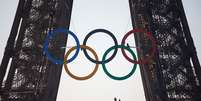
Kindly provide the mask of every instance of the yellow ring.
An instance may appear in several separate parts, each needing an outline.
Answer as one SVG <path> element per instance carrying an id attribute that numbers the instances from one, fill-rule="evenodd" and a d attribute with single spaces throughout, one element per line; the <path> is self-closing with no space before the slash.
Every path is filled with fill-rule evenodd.
<path id="1" fill-rule="evenodd" d="M 70 74 L 68 75 L 77 80 L 85 80 L 90 79 L 94 74 L 95 76 L 96 71 L 97 72 L 99 64 L 96 64 L 95 68 L 93 72 L 86 76 L 80 77 L 75 75 L 70 72 L 67 66 L 67 65 L 66 61 L 70 53 L 78 47 L 75 46 L 71 48 L 70 47 L 69 52 L 68 50 L 64 57 L 64 62 L 65 60 L 64 65 L 64 67 L 67 74 Z M 90 50 L 88 51 L 92 52 L 95 57 L 96 61 L 98 61 L 99 60 L 97 55 L 95 51 L 91 48 L 87 46 L 83 45 L 80 45 L 80 48 Z"/>

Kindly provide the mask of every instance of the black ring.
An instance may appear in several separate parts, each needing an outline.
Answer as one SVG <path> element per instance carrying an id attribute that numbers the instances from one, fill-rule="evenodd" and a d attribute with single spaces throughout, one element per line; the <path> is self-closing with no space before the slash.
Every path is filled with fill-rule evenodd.
<path id="1" fill-rule="evenodd" d="M 92 31 L 88 34 L 87 35 L 84 40 L 83 42 L 83 46 L 84 44 L 86 47 L 86 43 L 89 37 L 94 34 L 98 32 L 102 32 L 107 34 L 112 37 L 112 38 L 114 42 L 116 47 L 118 44 L 118 42 L 116 38 L 113 34 L 113 33 L 110 32 L 110 31 L 103 29 L 96 29 Z M 97 61 L 91 58 L 88 54 L 86 50 L 87 49 L 83 49 L 84 54 L 87 58 L 88 59 L 92 62 L 98 64 L 106 63 L 110 61 L 114 58 L 117 53 L 118 49 L 115 49 L 114 52 L 110 58 L 109 58 L 104 61 Z"/>

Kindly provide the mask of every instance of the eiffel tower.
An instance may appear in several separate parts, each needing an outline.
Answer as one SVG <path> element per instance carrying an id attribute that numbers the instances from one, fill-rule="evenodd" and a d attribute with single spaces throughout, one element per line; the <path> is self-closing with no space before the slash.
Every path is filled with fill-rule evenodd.
<path id="1" fill-rule="evenodd" d="M 57 92 L 61 74 L 62 66 L 51 62 L 47 59 L 43 51 L 43 44 L 48 31 L 60 27 L 69 28 L 72 9 L 73 0 L 19 0 L 19 2 L 12 28 L 7 43 L 0 67 L 0 101 L 56 101 Z M 150 62 L 140 65 L 140 70 L 141 70 L 145 95 L 147 101 L 201 101 L 201 70 L 195 47 L 189 29 L 181 0 L 129 0 L 131 17 L 133 28 L 137 28 L 144 29 L 151 32 L 156 41 L 156 51 Z M 151 55 L 147 53 L 151 45 L 149 41 L 143 33 L 141 34 L 135 34 L 136 45 L 142 49 L 138 53 L 138 57 L 145 57 Z M 66 45 L 67 35 L 60 34 L 52 43 L 51 52 L 55 54 L 58 58 L 63 58 L 65 50 L 58 50 L 59 47 Z"/>
<path id="2" fill-rule="evenodd" d="M 191 34 L 189 29 L 181 0 L 129 0 L 130 8 L 132 19 L 133 27 L 144 29 L 148 31 L 152 32 L 152 35 L 155 39 L 157 44 L 157 48 L 153 58 L 152 57 L 152 62 L 148 63 L 149 64 L 140 65 L 145 93 L 146 99 L 148 101 L 201 101 L 201 91 L 200 87 L 201 81 L 201 70 L 199 61 L 197 55 L 196 51 Z M 143 47 L 142 52 L 138 52 L 138 56 L 142 57 L 147 55 L 147 50 L 146 45 L 149 44 L 146 39 L 143 35 L 135 34 L 137 47 Z"/>

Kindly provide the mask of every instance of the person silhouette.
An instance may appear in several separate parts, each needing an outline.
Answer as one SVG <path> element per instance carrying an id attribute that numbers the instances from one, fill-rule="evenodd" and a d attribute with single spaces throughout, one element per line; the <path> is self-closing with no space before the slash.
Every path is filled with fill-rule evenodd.
<path id="1" fill-rule="evenodd" d="M 114 101 L 117 101 L 117 98 L 115 96 Z M 120 98 L 119 101 L 121 101 Z"/>

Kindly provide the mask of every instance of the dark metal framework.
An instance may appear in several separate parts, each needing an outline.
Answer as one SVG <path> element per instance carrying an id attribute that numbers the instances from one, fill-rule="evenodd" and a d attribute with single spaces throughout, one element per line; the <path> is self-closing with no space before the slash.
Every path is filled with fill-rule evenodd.
<path id="1" fill-rule="evenodd" d="M 54 64 L 47 60 L 47 59 L 43 52 L 43 46 L 44 40 L 48 31 L 56 28 L 61 27 L 68 28 L 70 23 L 70 19 L 72 8 L 72 4 L 73 0 L 19 0 L 18 6 L 14 21 L 9 38 L 8 39 L 4 54 L 0 68 L 0 101 L 56 101 L 56 97 L 62 68 L 62 65 L 58 65 Z M 65 46 L 67 38 L 66 34 L 60 34 L 51 41 L 49 45 L 49 50 L 53 53 L 58 57 L 63 58 L 65 50 L 61 50 L 57 47 Z"/>
<path id="2" fill-rule="evenodd" d="M 58 27 L 69 27 L 73 0 L 19 0 L 19 3 L 14 21 L 8 41 L 0 68 L 0 101 L 55 101 L 57 93 L 62 67 L 62 65 L 57 65 L 48 61 L 43 52 L 43 45 L 47 32 Z M 201 101 L 201 68 L 197 57 L 196 52 L 186 19 L 181 0 L 129 0 L 130 7 L 133 25 L 134 28 L 141 28 L 151 32 L 157 43 L 157 51 L 154 57 L 148 64 L 140 65 L 141 69 L 144 88 L 147 101 Z M 65 45 L 67 37 L 65 34 L 61 34 L 50 41 L 49 50 L 58 57 L 63 58 L 65 50 L 60 50 L 59 48 Z M 136 43 L 140 50 L 138 53 L 139 57 L 143 57 L 149 55 L 147 51 L 149 50 L 151 45 L 149 40 L 145 37 L 144 33 L 135 34 Z"/>
<path id="3" fill-rule="evenodd" d="M 144 88 L 147 101 L 201 101 L 201 69 L 194 44 L 191 36 L 185 15 L 183 7 L 181 0 L 129 0 L 130 7 L 133 25 L 134 28 L 140 28 L 152 32 L 152 36 L 155 38 L 157 45 L 157 51 L 154 56 L 152 60 L 148 64 L 140 65 L 141 69 Z M 137 46 L 141 49 L 138 53 L 139 57 L 141 57 L 149 55 L 147 51 L 149 50 L 151 45 L 149 40 L 145 36 L 143 33 L 140 33 L 135 35 L 136 42 Z"/>

